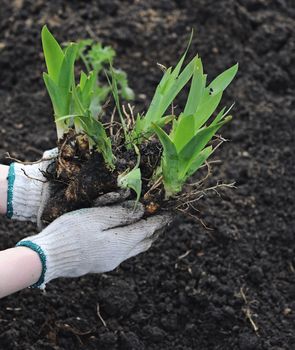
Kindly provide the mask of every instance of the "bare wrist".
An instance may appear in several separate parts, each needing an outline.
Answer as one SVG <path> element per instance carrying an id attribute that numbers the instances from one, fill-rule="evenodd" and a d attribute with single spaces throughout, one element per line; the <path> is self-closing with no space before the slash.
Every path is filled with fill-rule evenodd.
<path id="1" fill-rule="evenodd" d="M 17 247 L 9 249 L 0 252 L 0 298 L 18 291 L 22 289 L 30 286 L 37 282 L 40 277 L 42 270 L 42 265 L 38 254 L 34 251 L 26 247 Z"/>

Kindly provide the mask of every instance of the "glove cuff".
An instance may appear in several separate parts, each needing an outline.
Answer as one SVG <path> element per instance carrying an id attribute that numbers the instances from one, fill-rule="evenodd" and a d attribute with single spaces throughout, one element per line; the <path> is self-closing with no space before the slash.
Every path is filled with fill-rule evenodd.
<path id="1" fill-rule="evenodd" d="M 45 178 L 41 171 L 41 164 L 40 168 L 35 165 L 25 165 L 17 163 L 12 163 L 9 168 L 8 177 L 7 212 L 7 217 L 10 218 L 23 221 L 28 220 L 35 222 L 40 204 L 42 187 Z"/>
<path id="2" fill-rule="evenodd" d="M 65 239 L 64 235 L 65 229 L 71 230 L 71 228 L 66 225 L 56 225 L 55 221 L 38 235 L 28 237 L 18 243 L 17 246 L 25 246 L 37 252 L 42 263 L 42 273 L 38 282 L 30 287 L 45 288 L 46 283 L 47 283 L 54 279 L 61 277 L 72 277 L 79 276 L 88 272 L 89 271 L 81 271 L 81 265 L 83 258 L 81 254 L 79 245 L 82 243 L 76 238 L 71 240 Z"/>

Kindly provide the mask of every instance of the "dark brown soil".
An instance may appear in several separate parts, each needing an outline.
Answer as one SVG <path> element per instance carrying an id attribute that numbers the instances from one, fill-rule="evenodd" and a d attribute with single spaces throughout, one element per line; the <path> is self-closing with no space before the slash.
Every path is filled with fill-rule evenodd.
<path id="1" fill-rule="evenodd" d="M 122 174 L 136 166 L 137 160 L 136 152 L 132 149 L 127 149 L 126 145 L 121 141 L 117 144 L 113 142 L 114 165 L 112 169 L 105 162 L 101 153 L 94 149 L 90 150 L 86 134 L 76 134 L 75 129 L 69 129 L 57 143 L 58 151 L 58 156 L 55 162 L 47 168 L 44 174 L 49 182 L 50 197 L 43 211 L 41 218 L 44 227 L 46 226 L 63 214 L 74 210 L 96 206 L 96 202 L 100 200 L 103 195 L 113 192 L 118 192 L 121 190 L 117 182 L 118 175 Z M 142 188 L 140 201 L 145 204 L 147 215 L 154 214 L 160 210 L 164 197 L 164 190 L 162 184 L 154 191 L 152 178 L 155 170 L 160 163 L 162 148 L 160 142 L 155 139 L 145 140 L 139 147 L 141 155 L 139 165 L 142 176 Z M 124 199 L 135 199 L 136 195 L 134 191 L 129 191 L 130 194 L 124 197 Z M 165 208 L 173 206 L 173 201 L 164 203 Z"/>
<path id="2" fill-rule="evenodd" d="M 111 171 L 107 167 L 100 153 L 93 151 L 89 152 L 89 145 L 86 135 L 80 134 L 76 134 L 74 130 L 70 129 L 57 143 L 58 149 L 59 150 L 57 159 L 53 164 L 52 169 L 47 169 L 45 175 L 49 182 L 50 198 L 42 214 L 41 218 L 44 224 L 49 224 L 64 213 L 77 209 L 91 207 L 95 199 L 104 194 L 110 192 L 117 190 L 117 171 Z"/>
<path id="3" fill-rule="evenodd" d="M 55 133 L 50 104 L 41 77 L 44 67 L 41 56 L 40 29 L 46 22 L 61 41 L 88 37 L 90 32 L 107 44 L 112 44 L 118 51 L 117 65 L 128 72 L 131 85 L 137 93 L 136 106 L 146 108 L 161 74 L 155 63 L 174 64 L 185 47 L 191 28 L 196 28 L 191 53 L 199 52 L 210 78 L 236 62 L 240 62 L 240 72 L 225 96 L 225 104 L 236 101 L 234 120 L 224 128 L 223 135 L 232 141 L 221 148 L 215 157 L 222 161 L 214 170 L 213 181 L 237 181 L 237 189 L 219 196 L 206 196 L 197 204 L 202 217 L 212 230 L 208 231 L 201 225 L 179 216 L 166 234 L 160 238 L 148 252 L 125 262 L 113 273 L 87 276 L 77 279 L 62 279 L 49 283 L 46 294 L 36 290 L 26 290 L 0 301 L 0 349 L 94 349 L 261 350 L 283 350 L 295 348 L 295 278 L 294 151 L 295 107 L 294 98 L 295 76 L 295 5 L 293 0 L 163 0 L 159 1 L 111 0 L 84 1 L 2 0 L 0 10 L 0 158 L 6 164 L 5 151 L 20 159 L 36 160 L 45 150 L 55 146 Z M 23 237 L 36 231 L 34 225 L 12 222 L 2 217 L 0 224 L 0 249 L 11 247 Z M 106 328 L 98 316 L 98 306 Z M 181 97 L 177 104 L 184 104 Z"/>

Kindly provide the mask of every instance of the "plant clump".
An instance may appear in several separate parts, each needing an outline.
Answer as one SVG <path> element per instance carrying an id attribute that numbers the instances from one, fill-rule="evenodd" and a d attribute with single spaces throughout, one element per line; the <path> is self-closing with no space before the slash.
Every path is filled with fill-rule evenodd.
<path id="1" fill-rule="evenodd" d="M 108 193 L 124 191 L 132 198 L 145 204 L 147 216 L 162 210 L 169 210 L 178 208 L 182 211 L 200 195 L 200 182 L 187 191 L 186 186 L 194 174 L 205 164 L 221 141 L 215 137 L 216 132 L 225 124 L 231 120 L 230 109 L 223 108 L 216 113 L 224 91 L 236 75 L 238 68 L 237 64 L 228 69 L 215 78 L 211 83 L 207 84 L 207 76 L 204 72 L 201 58 L 197 55 L 184 67 L 187 50 L 174 68 L 165 69 L 147 112 L 135 116 L 133 107 L 129 104 L 127 108 L 121 106 L 120 99 L 129 100 L 134 97 L 133 91 L 129 88 L 126 73 L 113 68 L 114 51 L 88 40 L 68 44 L 64 50 L 45 26 L 42 31 L 42 41 L 47 70 L 44 74 L 44 80 L 52 102 L 57 130 L 57 143 L 59 151 L 54 172 L 50 175 L 51 189 L 51 198 L 43 214 L 43 221 L 47 224 L 65 212 L 79 208 L 93 206 L 98 198 Z M 189 83 L 190 87 L 184 108 L 177 115 L 173 107 L 170 113 L 169 109 L 179 94 Z M 113 96 L 115 105 L 113 116 L 107 117 L 103 106 L 110 92 Z M 78 80 L 75 76 L 75 65 L 79 60 L 83 62 L 85 70 L 80 71 Z M 103 85 L 101 77 L 103 71 L 108 85 Z"/>

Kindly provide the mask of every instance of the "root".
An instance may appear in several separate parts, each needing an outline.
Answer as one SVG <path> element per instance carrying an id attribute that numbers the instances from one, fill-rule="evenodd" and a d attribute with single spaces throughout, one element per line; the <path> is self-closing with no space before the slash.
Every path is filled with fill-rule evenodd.
<path id="1" fill-rule="evenodd" d="M 125 106 L 123 105 L 122 107 L 123 113 L 126 117 L 127 121 L 127 128 L 128 130 L 132 130 L 135 124 L 134 111 L 134 106 L 132 106 L 128 103 L 129 114 L 126 110 Z"/>
<path id="2" fill-rule="evenodd" d="M 162 184 L 163 176 L 161 176 L 152 186 L 144 195 L 144 199 L 148 199 L 149 196 L 151 192 L 152 192 L 156 189 Z"/>
<path id="3" fill-rule="evenodd" d="M 29 161 L 22 161 L 16 158 L 10 156 L 10 155 L 7 151 L 6 153 L 6 158 L 11 160 L 17 163 L 25 165 L 31 165 L 38 164 L 44 161 L 47 161 L 56 159 L 56 157 L 47 157 L 43 158 L 43 157 L 36 161 L 31 162 Z"/>
<path id="4" fill-rule="evenodd" d="M 209 227 L 205 224 L 204 220 L 203 220 L 199 217 L 196 215 L 194 215 L 189 212 L 178 208 L 177 211 L 182 213 L 187 216 L 188 216 L 194 220 L 200 222 L 207 231 L 213 231 L 215 230 Z M 215 240 L 213 236 L 210 233 L 210 237 L 214 240 Z"/>
<path id="5" fill-rule="evenodd" d="M 110 136 L 112 139 L 114 135 L 113 130 L 114 119 L 116 111 L 116 107 L 114 107 L 111 117 L 110 124 L 109 133 L 110 131 Z"/>
<path id="6" fill-rule="evenodd" d="M 48 181 L 49 180 L 44 180 L 32 177 L 27 174 L 24 169 L 21 169 L 26 177 L 27 177 L 32 180 L 38 181 L 43 183 L 47 183 Z"/>
<path id="7" fill-rule="evenodd" d="M 207 188 L 202 189 L 198 188 L 188 193 L 184 193 L 176 196 L 175 200 L 175 204 L 172 209 L 185 215 L 195 220 L 196 221 L 200 222 L 207 231 L 212 231 L 213 229 L 207 226 L 204 221 L 200 218 L 198 214 L 200 211 L 195 207 L 195 203 L 196 203 L 208 193 L 208 192 L 213 191 L 220 196 L 221 196 L 217 189 L 226 188 L 235 188 L 234 183 L 226 184 L 221 183 Z M 214 239 L 211 235 L 209 236 Z"/>

